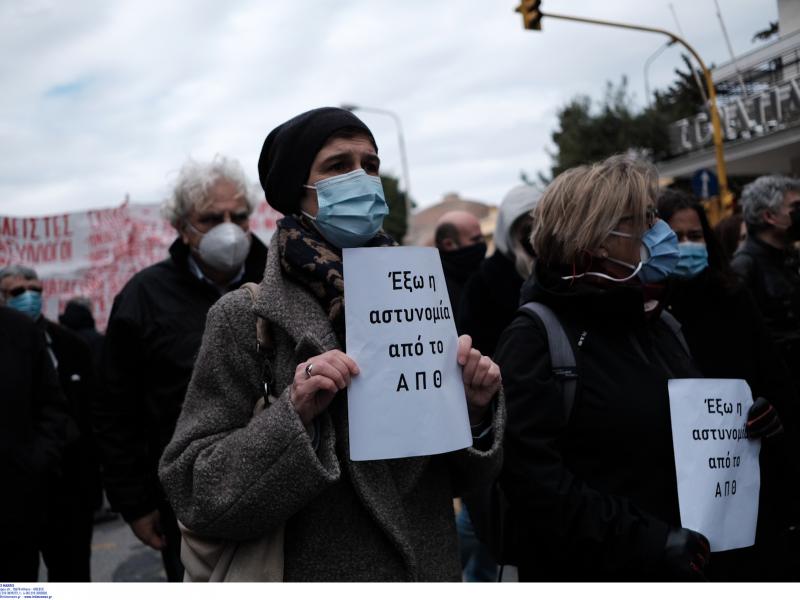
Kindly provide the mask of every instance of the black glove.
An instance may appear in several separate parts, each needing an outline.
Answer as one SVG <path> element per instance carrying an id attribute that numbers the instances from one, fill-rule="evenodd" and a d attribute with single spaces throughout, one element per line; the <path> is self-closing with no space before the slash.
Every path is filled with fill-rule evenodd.
<path id="1" fill-rule="evenodd" d="M 710 552 L 710 546 L 708 541 L 702 534 L 686 528 L 673 528 L 668 533 L 664 549 L 664 563 L 670 578 L 680 581 L 706 581 L 704 572 L 709 560 Z"/>
<path id="2" fill-rule="evenodd" d="M 783 427 L 778 414 L 774 407 L 764 397 L 758 397 L 748 411 L 746 426 L 746 431 L 749 437 L 755 439 L 764 437 L 769 438 L 782 433 Z"/>

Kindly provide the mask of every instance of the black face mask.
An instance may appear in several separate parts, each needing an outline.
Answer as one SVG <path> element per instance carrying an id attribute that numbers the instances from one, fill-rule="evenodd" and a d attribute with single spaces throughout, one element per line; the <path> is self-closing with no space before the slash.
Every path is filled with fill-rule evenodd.
<path id="1" fill-rule="evenodd" d="M 448 268 L 459 273 L 466 275 L 470 274 L 476 270 L 478 266 L 485 257 L 487 246 L 485 242 L 479 242 L 456 250 L 440 252 L 442 258 L 442 262 L 447 264 Z"/>
<path id="2" fill-rule="evenodd" d="M 795 241 L 800 240 L 800 206 L 790 211 L 789 215 L 791 219 L 791 223 L 787 230 L 787 234 L 790 240 Z"/>

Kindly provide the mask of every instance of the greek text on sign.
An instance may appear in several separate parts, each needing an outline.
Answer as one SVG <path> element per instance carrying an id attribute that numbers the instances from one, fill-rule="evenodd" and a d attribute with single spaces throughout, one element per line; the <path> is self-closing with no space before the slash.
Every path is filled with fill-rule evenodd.
<path id="1" fill-rule="evenodd" d="M 472 442 L 461 370 L 457 363 L 457 336 L 438 251 L 434 248 L 388 247 L 343 249 L 347 353 L 359 364 L 361 374 L 353 378 L 348 393 L 350 460 L 372 460 L 438 454 L 471 446 Z"/>
<path id="2" fill-rule="evenodd" d="M 759 454 L 761 441 L 748 439 L 745 429 L 747 411 L 753 403 L 750 389 L 745 381 L 730 379 L 674 379 L 669 381 L 670 408 L 681 521 L 682 526 L 700 532 L 708 538 L 713 553 L 754 545 L 759 500 L 760 480 Z"/>

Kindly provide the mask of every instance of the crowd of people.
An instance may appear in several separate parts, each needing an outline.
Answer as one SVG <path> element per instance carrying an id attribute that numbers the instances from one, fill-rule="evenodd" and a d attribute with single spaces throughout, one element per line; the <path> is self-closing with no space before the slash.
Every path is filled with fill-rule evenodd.
<path id="1" fill-rule="evenodd" d="M 267 203 L 284 215 L 267 247 L 249 232 L 249 219 L 258 201 L 239 163 L 223 157 L 185 164 L 162 211 L 177 233 L 168 258 L 135 274 L 115 299 L 104 338 L 97 332 L 86 299 L 70 301 L 56 324 L 42 315 L 42 282 L 28 265 L 11 265 L 0 270 L 1 473 L 12 494 L 3 494 L 0 581 L 36 581 L 42 556 L 50 581 L 89 581 L 93 517 L 105 496 L 141 542 L 161 552 L 167 581 L 496 581 L 501 563 L 516 564 L 520 581 L 779 581 L 800 579 L 800 467 L 798 442 L 800 334 L 800 181 L 777 175 L 762 176 L 743 188 L 739 213 L 712 228 L 700 203 L 685 191 L 659 188 L 656 170 L 647 162 L 622 156 L 567 170 L 541 191 L 525 184 L 512 188 L 499 205 L 490 256 L 480 221 L 469 211 L 449 211 L 441 217 L 434 231 L 458 336 L 457 354 L 473 445 L 455 452 L 390 460 L 352 461 L 349 453 L 347 389 L 362 369 L 346 352 L 343 248 L 397 246 L 381 226 L 389 210 L 383 194 L 377 143 L 368 127 L 348 110 L 323 107 L 300 114 L 269 132 L 257 164 Z M 682 378 L 744 379 L 755 400 L 743 420 L 749 438 L 761 440 L 761 484 L 755 545 L 714 553 L 703 533 L 681 526 L 667 382 Z M 573 358 L 569 369 L 560 364 L 564 351 Z M 567 341 L 556 351 L 552 332 Z M 504 519 L 494 518 L 499 499 Z"/>

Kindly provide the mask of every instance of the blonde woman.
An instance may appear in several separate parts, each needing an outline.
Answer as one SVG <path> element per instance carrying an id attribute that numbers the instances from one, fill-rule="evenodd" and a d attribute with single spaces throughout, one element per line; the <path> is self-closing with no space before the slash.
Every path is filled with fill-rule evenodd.
<path id="1" fill-rule="evenodd" d="M 503 487 L 511 504 L 521 580 L 647 580 L 702 579 L 709 548 L 704 536 L 680 527 L 670 423 L 667 379 L 700 376 L 683 345 L 675 320 L 662 316 L 663 281 L 679 260 L 676 235 L 655 213 L 657 177 L 651 165 L 617 155 L 595 165 L 571 169 L 558 176 L 545 191 L 535 211 L 532 242 L 537 258 L 533 274 L 523 287 L 521 302 L 539 302 L 552 310 L 565 331 L 576 358 L 577 369 L 567 375 L 552 367 L 543 321 L 532 315 L 520 314 L 504 332 L 494 359 L 501 365 L 508 412 Z M 564 377 L 578 377 L 574 392 L 565 393 Z"/>

